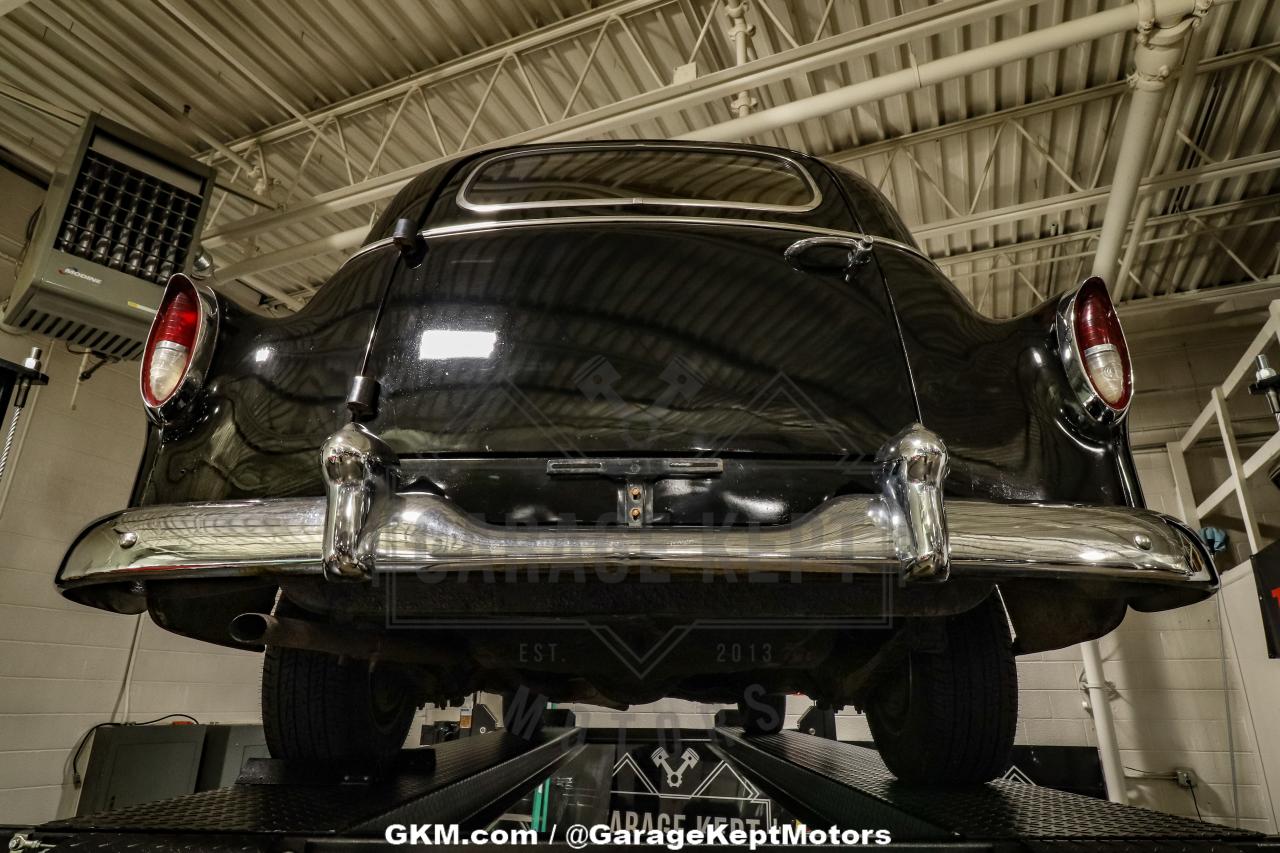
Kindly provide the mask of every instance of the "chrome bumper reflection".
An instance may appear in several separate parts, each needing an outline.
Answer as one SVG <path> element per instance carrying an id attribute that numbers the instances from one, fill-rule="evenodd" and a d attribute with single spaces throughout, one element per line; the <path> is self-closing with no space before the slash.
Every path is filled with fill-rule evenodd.
<path id="1" fill-rule="evenodd" d="M 883 508 L 878 495 L 836 497 L 794 524 L 756 528 L 568 527 L 499 526 L 476 521 L 445 499 L 431 494 L 402 493 L 391 496 L 389 510 L 376 528 L 367 530 L 369 554 L 378 573 L 429 570 L 483 570 L 493 567 L 648 566 L 676 572 L 814 572 L 880 574 L 902 574 L 900 544 L 873 516 Z M 324 497 L 168 505 L 126 510 L 95 522 L 68 552 L 57 578 L 61 587 L 158 578 L 206 578 L 272 574 L 321 576 L 326 507 Z M 1157 512 L 1120 507 L 1098 507 L 949 500 L 946 505 L 951 576 L 1002 579 L 1016 577 L 1086 577 L 1213 586 L 1217 578 L 1204 547 L 1190 530 Z"/>

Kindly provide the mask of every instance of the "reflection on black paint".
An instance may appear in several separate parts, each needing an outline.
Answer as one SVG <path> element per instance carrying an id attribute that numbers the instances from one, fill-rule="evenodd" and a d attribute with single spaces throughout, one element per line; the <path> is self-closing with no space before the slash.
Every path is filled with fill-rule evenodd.
<path id="1" fill-rule="evenodd" d="M 1003 500 L 1077 501 L 1087 503 L 1125 503 L 1108 429 L 1099 429 L 1096 435 L 1086 435 L 1068 414 L 1064 401 L 1069 393 L 1058 357 L 1052 348 L 1052 305 L 1011 321 L 994 321 L 977 314 L 934 265 L 906 251 L 880 245 L 876 250 L 899 316 L 925 423 L 945 438 L 950 454 L 949 490 L 957 495 L 991 496 Z"/>
<path id="2" fill-rule="evenodd" d="M 854 269 L 796 270 L 783 261 L 782 251 L 805 232 L 726 224 L 648 223 L 556 224 L 554 216 L 636 212 L 605 207 L 504 213 L 494 218 L 549 220 L 533 226 L 432 239 L 426 261 L 415 270 L 403 269 L 393 248 L 377 249 L 348 263 L 298 315 L 269 321 L 228 306 L 206 394 L 193 421 L 166 430 L 135 494 L 141 503 L 323 494 L 317 448 L 349 417 L 342 401 L 362 357 L 382 288 L 394 276 L 371 362 L 384 387 L 380 415 L 369 425 L 404 455 L 439 459 L 430 477 L 414 488 L 438 488 L 475 513 L 553 523 L 564 516 L 598 519 L 612 487 L 601 483 L 600 496 L 580 481 L 549 482 L 539 469 L 549 455 L 721 455 L 734 462 L 721 478 L 677 483 L 657 495 L 660 521 L 674 523 L 780 523 L 838 493 L 872 489 L 871 453 L 918 414 L 885 280 L 898 312 L 924 421 L 947 441 L 952 457 L 950 492 L 1006 500 L 1125 501 L 1119 468 L 1131 465 L 1121 431 L 1091 428 L 1069 418 L 1070 399 L 1052 341 L 1052 305 L 1010 322 L 993 322 L 977 315 L 931 263 L 890 245 L 878 245 L 875 260 Z M 910 241 L 866 182 L 813 167 L 823 198 L 820 207 L 803 215 L 708 209 L 697 213 L 847 230 L 858 228 Z M 383 236 L 395 212 L 431 227 L 476 219 L 453 202 L 468 165 L 454 163 L 422 175 L 391 204 L 371 236 Z M 474 337 L 447 341 L 450 331 L 493 336 L 487 352 Z M 688 209 L 645 208 L 645 215 L 689 215 Z M 423 334 L 447 334 L 426 349 Z M 473 351 L 449 357 L 453 344 Z"/>

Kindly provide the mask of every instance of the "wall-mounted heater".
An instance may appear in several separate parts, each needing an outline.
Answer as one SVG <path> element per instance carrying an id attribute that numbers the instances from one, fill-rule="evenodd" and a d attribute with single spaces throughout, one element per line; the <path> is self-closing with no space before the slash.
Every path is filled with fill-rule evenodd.
<path id="1" fill-rule="evenodd" d="M 173 272 L 186 271 L 206 212 L 214 181 L 214 169 L 95 114 L 90 115 L 68 157 L 54 175 L 2 320 L 9 326 L 51 337 L 106 355 L 127 359 L 139 356 L 166 281 Z"/>

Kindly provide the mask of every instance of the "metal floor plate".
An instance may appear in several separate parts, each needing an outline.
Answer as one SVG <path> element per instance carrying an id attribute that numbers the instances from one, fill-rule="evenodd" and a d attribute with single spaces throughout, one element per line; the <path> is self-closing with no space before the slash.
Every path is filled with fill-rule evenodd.
<path id="1" fill-rule="evenodd" d="M 792 732 L 746 739 L 739 728 L 712 731 L 712 749 L 733 763 L 792 813 L 845 827 L 890 828 L 895 847 L 1061 853 L 1156 851 L 1207 853 L 1270 850 L 1279 853 L 1275 838 L 1018 782 L 1000 781 L 974 788 L 939 789 L 904 785 L 894 780 L 874 750 Z M 59 853 L 206 851 L 210 853 L 258 853 L 382 844 L 381 828 L 390 822 L 487 825 L 484 809 L 506 802 L 512 790 L 525 791 L 584 746 L 586 732 L 580 729 L 548 729 L 536 746 L 499 732 L 438 745 L 434 769 L 407 769 L 375 784 L 248 784 L 46 824 L 33 833 Z"/>
<path id="2" fill-rule="evenodd" d="M 774 735 L 746 738 L 738 728 L 716 730 L 717 741 L 727 754 L 750 765 L 752 751 L 777 759 L 858 793 L 894 810 L 903 812 L 954 837 L 969 839 L 1070 840 L 1074 842 L 1135 839 L 1224 840 L 1262 840 L 1262 836 L 1241 830 L 1019 782 L 1001 780 L 971 788 L 937 789 L 903 784 L 894 779 L 874 750 L 786 731 Z"/>

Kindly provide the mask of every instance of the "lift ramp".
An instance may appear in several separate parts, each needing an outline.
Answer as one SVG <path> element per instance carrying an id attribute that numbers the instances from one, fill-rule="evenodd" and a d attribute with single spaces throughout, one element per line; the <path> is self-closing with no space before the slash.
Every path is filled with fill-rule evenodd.
<path id="1" fill-rule="evenodd" d="M 993 851 L 1272 851 L 1280 853 L 1280 839 L 1016 781 L 998 781 L 970 788 L 925 788 L 896 782 L 872 749 L 792 731 L 749 737 L 739 728 L 667 731 L 570 728 L 547 728 L 528 741 L 501 730 L 404 752 L 394 769 L 378 774 L 357 766 L 311 765 L 271 760 L 251 762 L 234 786 L 17 830 L 10 844 L 11 851 L 77 851 L 146 853 L 177 850 L 251 853 L 298 853 L 339 849 L 394 849 L 386 835 L 388 825 L 428 824 L 459 827 L 459 842 L 431 845 L 435 850 L 462 849 L 470 831 L 500 828 L 531 830 L 546 849 L 569 850 L 565 834 L 571 823 L 601 823 L 617 827 L 699 826 L 713 820 L 745 826 L 800 824 L 807 826 L 887 830 L 892 840 L 878 849 Z"/>

